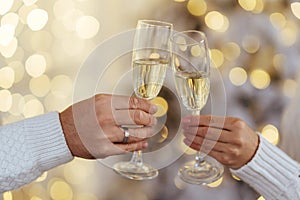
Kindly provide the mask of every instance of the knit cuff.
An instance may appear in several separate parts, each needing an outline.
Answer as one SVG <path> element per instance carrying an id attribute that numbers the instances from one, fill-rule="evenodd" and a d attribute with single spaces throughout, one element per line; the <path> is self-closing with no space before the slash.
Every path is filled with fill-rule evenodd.
<path id="1" fill-rule="evenodd" d="M 56 112 L 52 112 L 50 113 L 31 118 L 25 120 L 24 123 L 25 131 L 26 135 L 26 139 L 29 145 L 29 149 L 31 152 L 34 160 L 37 160 L 39 168 L 41 172 L 46 171 L 57 166 L 65 163 L 71 161 L 73 157 L 69 149 L 65 140 L 61 125 L 59 118 L 59 114 Z"/>
<path id="2" fill-rule="evenodd" d="M 231 172 L 247 183 L 251 186 L 258 192 L 265 197 L 269 197 L 271 199 L 277 199 L 290 185 L 297 176 L 298 178 L 299 165 L 281 150 L 275 146 L 270 143 L 259 134 L 260 138 L 260 143 L 256 154 L 251 161 L 239 169 L 235 170 L 231 169 Z"/>

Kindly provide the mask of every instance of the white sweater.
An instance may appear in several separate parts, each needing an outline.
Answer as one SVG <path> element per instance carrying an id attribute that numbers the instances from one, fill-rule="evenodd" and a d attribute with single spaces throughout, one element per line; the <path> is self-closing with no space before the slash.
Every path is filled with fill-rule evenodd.
<path id="1" fill-rule="evenodd" d="M 0 194 L 6 191 L 15 189 L 34 180 L 44 172 L 54 167 L 72 160 L 73 156 L 69 150 L 64 137 L 59 119 L 59 115 L 55 112 L 51 112 L 51 113 L 28 119 L 15 123 L 0 127 Z"/>
<path id="2" fill-rule="evenodd" d="M 256 154 L 251 161 L 244 166 L 237 170 L 231 170 L 231 172 L 247 183 L 268 200 L 300 200 L 300 164 L 292 159 L 280 149 L 270 143 L 260 135 L 260 143 Z"/>
<path id="3" fill-rule="evenodd" d="M 44 172 L 54 167 L 72 160 L 73 158 L 66 144 L 59 119 L 58 113 L 53 112 L 48 114 L 43 115 L 1 127 L 0 130 L 0 193 L 6 191 L 15 189 L 34 180 Z M 281 200 L 295 200 L 300 199 L 300 165 L 289 157 L 278 148 L 268 142 L 262 137 L 260 137 L 260 144 L 254 158 L 248 164 L 237 170 L 230 170 L 236 175 L 246 182 L 268 200 L 278 199 Z"/>

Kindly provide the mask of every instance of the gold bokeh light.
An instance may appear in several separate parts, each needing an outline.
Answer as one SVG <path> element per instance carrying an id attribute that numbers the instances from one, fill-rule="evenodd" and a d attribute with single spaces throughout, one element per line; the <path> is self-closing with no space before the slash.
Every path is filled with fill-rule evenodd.
<path id="1" fill-rule="evenodd" d="M 253 86 L 258 89 L 264 89 L 268 87 L 270 83 L 271 79 L 269 74 L 265 71 L 261 69 L 256 69 L 252 71 L 250 75 L 250 81 Z"/>
<path id="2" fill-rule="evenodd" d="M 291 8 L 292 12 L 296 18 L 297 17 L 299 20 L 300 18 L 300 2 L 294 2 L 292 3 L 291 4 Z"/>
<path id="3" fill-rule="evenodd" d="M 247 73 L 243 68 L 239 67 L 236 67 L 231 69 L 229 74 L 229 78 L 232 83 L 233 84 L 237 86 L 240 86 L 244 84 L 247 80 Z"/>
<path id="4" fill-rule="evenodd" d="M 42 97 L 46 96 L 50 89 L 50 80 L 47 75 L 41 75 L 41 76 L 34 78 L 31 79 L 29 83 L 29 86 L 30 90 L 35 96 Z"/>
<path id="5" fill-rule="evenodd" d="M 239 5 L 245 10 L 247 11 L 251 11 L 255 10 L 256 6 L 256 0 L 238 0 Z"/>
<path id="6" fill-rule="evenodd" d="M 270 124 L 269 124 L 264 127 L 263 126 L 262 132 L 261 132 L 264 137 L 271 143 L 275 145 L 278 144 L 279 140 L 279 134 L 278 130 L 274 125 Z"/>
<path id="7" fill-rule="evenodd" d="M 14 1 L 15 0 L 0 0 L 0 6 L 1 4 L 0 9 L 0 15 L 4 15 L 6 13 L 12 8 Z"/>
<path id="8" fill-rule="evenodd" d="M 5 90 L 0 90 L 0 100 L 1 98 L 0 105 L 0 111 L 5 112 L 9 111 L 12 105 L 12 96 L 10 91 L 8 90 L 3 89 Z"/>
<path id="9" fill-rule="evenodd" d="M 76 32 L 79 37 L 83 39 L 88 39 L 92 38 L 98 33 L 100 25 L 97 19 L 91 16 L 83 16 L 79 18 L 76 23 Z"/>
<path id="10" fill-rule="evenodd" d="M 187 8 L 190 13 L 195 16 L 200 16 L 205 14 L 207 9 L 207 5 L 205 1 L 203 0 L 189 0 L 188 5 L 187 3 Z"/>
<path id="11" fill-rule="evenodd" d="M 224 56 L 222 52 L 220 50 L 216 49 L 211 49 L 210 52 L 211 59 L 213 62 L 215 67 L 219 68 L 224 62 Z"/>
<path id="12" fill-rule="evenodd" d="M 205 22 L 208 27 L 213 30 L 220 32 L 224 32 L 228 29 L 229 25 L 229 21 L 228 18 L 219 12 L 217 11 L 212 11 L 208 13 L 207 13 L 205 17 Z"/>
<path id="13" fill-rule="evenodd" d="M 281 13 L 275 12 L 277 13 L 272 13 L 269 18 L 270 18 L 270 20 L 273 26 L 278 29 L 283 29 L 285 27 L 286 23 L 286 17 Z"/>
<path id="14" fill-rule="evenodd" d="M 41 75 L 45 72 L 46 68 L 46 60 L 44 56 L 39 54 L 35 54 L 31 56 L 26 60 L 25 65 L 26 72 L 31 76 L 33 77 L 37 77 Z"/>
<path id="15" fill-rule="evenodd" d="M 230 43 L 226 43 L 224 46 L 223 45 L 221 49 L 223 53 L 225 58 L 230 61 L 232 61 L 236 59 L 237 59 L 241 52 L 240 48 L 238 44 L 233 42 L 228 42 Z"/>
<path id="16" fill-rule="evenodd" d="M 48 21 L 48 14 L 45 10 L 41 9 L 35 9 L 31 11 L 30 11 L 27 17 L 27 23 L 29 28 L 34 31 L 38 31 L 44 28 Z"/>
<path id="17" fill-rule="evenodd" d="M 43 114 L 44 114 L 44 107 L 43 105 L 38 99 L 34 98 L 34 99 L 27 101 L 24 106 L 23 110 L 23 114 L 25 118 L 28 118 Z"/>
<path id="18" fill-rule="evenodd" d="M 0 87 L 7 89 L 11 87 L 13 85 L 14 81 L 15 73 L 14 75 L 14 70 L 10 67 L 7 66 L 7 67 L 0 68 Z"/>

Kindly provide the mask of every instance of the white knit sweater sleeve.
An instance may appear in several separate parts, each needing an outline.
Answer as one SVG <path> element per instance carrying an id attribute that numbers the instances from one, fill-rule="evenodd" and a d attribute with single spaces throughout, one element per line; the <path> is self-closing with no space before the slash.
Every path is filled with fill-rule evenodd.
<path id="1" fill-rule="evenodd" d="M 300 165 L 281 150 L 267 141 L 267 140 L 260 136 L 260 144 L 256 154 L 250 162 L 246 165 L 237 170 L 231 170 L 231 172 L 240 178 L 254 188 L 258 192 L 268 200 L 293 200 L 300 199 Z"/>
<path id="2" fill-rule="evenodd" d="M 64 137 L 59 119 L 59 115 L 55 112 L 50 113 L 0 127 L 0 194 L 6 191 L 15 189 L 34 180 L 44 172 L 54 167 L 67 162 L 74 158 L 68 148 Z"/>

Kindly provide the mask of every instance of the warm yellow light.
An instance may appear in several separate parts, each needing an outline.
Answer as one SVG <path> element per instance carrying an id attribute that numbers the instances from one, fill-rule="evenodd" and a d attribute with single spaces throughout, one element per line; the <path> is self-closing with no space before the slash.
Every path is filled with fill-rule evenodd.
<path id="1" fill-rule="evenodd" d="M 39 0 L 23 0 L 24 4 L 27 6 L 29 6 L 34 4 Z"/>
<path id="2" fill-rule="evenodd" d="M 205 22 L 208 27 L 213 30 L 220 32 L 224 32 L 228 29 L 229 25 L 229 21 L 226 16 L 222 15 L 220 12 L 214 11 L 210 11 L 212 12 L 207 13 L 205 17 Z"/>
<path id="3" fill-rule="evenodd" d="M 288 46 L 294 45 L 298 38 L 298 29 L 296 24 L 292 21 L 287 21 L 287 23 L 285 27 L 281 32 L 281 37 L 280 37 L 282 41 L 283 45 Z"/>
<path id="4" fill-rule="evenodd" d="M 73 196 L 73 192 L 71 187 L 65 182 L 61 180 L 56 180 L 58 181 L 53 181 L 53 182 L 50 186 L 50 195 L 52 199 L 57 200 L 61 199 L 68 200 L 72 200 Z"/>
<path id="5" fill-rule="evenodd" d="M 9 111 L 9 113 L 15 116 L 18 116 L 22 114 L 23 113 L 23 109 L 25 104 L 25 100 L 23 96 L 21 94 L 17 93 L 16 93 L 12 95 L 12 103 L 11 107 Z"/>
<path id="6" fill-rule="evenodd" d="M 294 2 L 292 3 L 291 4 L 291 9 L 293 14 L 299 19 L 300 19 L 300 2 Z"/>
<path id="7" fill-rule="evenodd" d="M 1 18 L 1 24 L 2 26 L 7 24 L 11 25 L 15 28 L 17 27 L 19 20 L 19 16 L 15 13 L 9 12 L 11 13 L 8 13 Z"/>
<path id="8" fill-rule="evenodd" d="M 153 115 L 156 117 L 160 117 L 166 114 L 168 110 L 168 104 L 166 100 L 164 98 L 160 97 L 157 97 L 155 98 L 150 101 L 151 103 L 156 105 L 158 109 L 158 111 Z"/>
<path id="9" fill-rule="evenodd" d="M 270 20 L 273 26 L 278 29 L 283 29 L 285 27 L 286 23 L 286 17 L 281 13 L 272 13 L 270 16 Z"/>
<path id="10" fill-rule="evenodd" d="M 261 196 L 256 200 L 264 200 L 266 199 L 262 196 Z"/>
<path id="11" fill-rule="evenodd" d="M 241 179 L 235 175 L 233 174 L 231 174 L 232 178 L 238 181 L 241 181 Z"/>
<path id="12" fill-rule="evenodd" d="M 238 0 L 239 3 L 242 8 L 247 11 L 253 11 L 255 9 L 256 5 L 256 0 Z"/>
<path id="13" fill-rule="evenodd" d="M 4 46 L 4 47 L 10 44 L 12 41 L 14 37 L 15 31 L 15 27 L 13 25 L 9 24 L 5 24 L 0 27 L 0 45 Z"/>
<path id="14" fill-rule="evenodd" d="M 244 84 L 247 80 L 247 73 L 243 68 L 239 67 L 234 67 L 236 68 L 232 68 L 229 73 L 229 78 L 232 83 L 233 84 L 237 86 L 240 86 Z"/>
<path id="15" fill-rule="evenodd" d="M 208 187 L 212 187 L 212 188 L 220 186 L 223 181 L 223 177 L 220 178 L 214 182 L 207 184 Z"/>
<path id="16" fill-rule="evenodd" d="M 82 16 L 77 20 L 76 27 L 76 32 L 79 37 L 85 39 L 89 39 L 93 37 L 98 33 L 100 25 L 97 19 L 91 16 Z"/>
<path id="17" fill-rule="evenodd" d="M 256 0 L 256 5 L 254 10 L 252 10 L 253 13 L 257 13 L 257 14 L 262 12 L 264 9 L 264 4 L 263 0 Z"/>
<path id="18" fill-rule="evenodd" d="M 270 124 L 266 125 L 262 130 L 262 132 L 261 132 L 264 137 L 271 143 L 275 145 L 278 144 L 279 140 L 279 135 L 278 130 L 274 125 Z"/>
<path id="19" fill-rule="evenodd" d="M 20 82 L 23 78 L 25 70 L 24 71 L 24 67 L 22 63 L 18 61 L 14 61 L 12 62 L 11 62 L 7 65 L 9 66 L 14 70 L 15 78 L 15 83 L 16 83 Z"/>
<path id="20" fill-rule="evenodd" d="M 176 2 L 185 2 L 187 0 L 173 0 Z"/>
<path id="21" fill-rule="evenodd" d="M 62 22 L 64 26 L 67 29 L 65 30 L 71 31 L 75 31 L 76 29 L 76 24 L 78 19 L 83 16 L 83 12 L 81 10 L 75 9 L 69 9 L 71 10 L 67 10 L 64 14 L 62 18 Z"/>
<path id="22" fill-rule="evenodd" d="M 6 13 L 12 8 L 14 1 L 15 0 L 0 0 L 0 15 L 4 15 Z"/>
<path id="23" fill-rule="evenodd" d="M 69 96 L 73 91 L 73 83 L 71 79 L 68 76 L 64 75 L 58 75 L 53 78 L 51 82 L 51 91 L 54 96 L 61 98 L 65 98 Z"/>
<path id="24" fill-rule="evenodd" d="M 46 179 L 48 175 L 47 171 L 46 173 L 45 171 L 41 176 L 36 179 L 35 182 L 41 182 L 45 180 L 46 180 Z"/>
<path id="25" fill-rule="evenodd" d="M 91 162 L 90 164 L 84 162 L 84 161 L 77 159 L 74 160 L 64 167 L 63 173 L 65 178 L 68 183 L 75 184 L 80 184 L 86 180 L 89 176 L 93 175 L 95 168 L 94 170 L 94 166 Z M 77 173 L 80 171 L 82 173 Z"/>
<path id="26" fill-rule="evenodd" d="M 193 47 L 192 45 L 190 52 L 191 50 L 191 55 L 194 57 L 203 57 L 205 56 L 205 52 L 203 48 L 200 47 L 200 45 L 194 45 Z"/>
<path id="27" fill-rule="evenodd" d="M 207 5 L 205 1 L 203 0 L 189 0 L 188 5 L 187 3 L 187 8 L 190 13 L 195 16 L 200 16 L 206 13 L 207 7 Z"/>
<path id="28" fill-rule="evenodd" d="M 12 105 L 12 96 L 10 91 L 8 90 L 0 90 L 0 100 L 1 98 L 0 105 L 0 111 L 5 112 L 9 111 Z"/>
<path id="29" fill-rule="evenodd" d="M 74 1 L 70 0 L 58 0 L 56 1 L 55 2 L 53 8 L 54 14 L 57 19 L 61 19 L 64 14 L 75 7 L 75 5 Z"/>
<path id="30" fill-rule="evenodd" d="M 253 86 L 258 89 L 264 89 L 268 87 L 270 83 L 271 79 L 270 80 L 270 76 L 266 71 L 259 69 L 255 69 L 257 70 L 253 70 L 250 75 L 250 81 Z"/>
<path id="31" fill-rule="evenodd" d="M 39 54 L 35 54 L 31 56 L 26 60 L 25 65 L 26 72 L 31 76 L 33 77 L 37 77 L 41 75 L 45 72 L 46 68 L 46 60 L 44 56 Z"/>
<path id="32" fill-rule="evenodd" d="M 27 19 L 27 23 L 29 28 L 34 31 L 38 31 L 44 28 L 48 21 L 48 14 L 45 10 L 41 9 L 34 9 L 28 14 Z"/>
<path id="33" fill-rule="evenodd" d="M 15 78 L 14 71 L 11 67 L 2 67 L 4 68 L 0 68 L 0 87 L 7 89 L 11 87 L 13 85 L 14 81 L 14 76 Z"/>
<path id="34" fill-rule="evenodd" d="M 224 56 L 222 52 L 220 50 L 216 49 L 211 49 L 210 51 L 211 59 L 213 62 L 216 68 L 217 66 L 217 68 L 220 67 L 224 62 Z"/>
<path id="35" fill-rule="evenodd" d="M 11 58 L 16 52 L 18 45 L 18 41 L 14 36 L 10 43 L 6 46 L 0 46 L 0 51 L 3 57 L 4 56 L 6 58 Z"/>
<path id="36" fill-rule="evenodd" d="M 285 96 L 292 98 L 294 95 L 295 97 L 296 91 L 296 89 L 298 85 L 296 81 L 294 80 L 288 79 L 284 81 L 283 88 L 283 92 Z"/>
<path id="37" fill-rule="evenodd" d="M 239 45 L 233 42 L 228 42 L 230 43 L 225 44 L 221 49 L 223 53 L 225 58 L 231 61 L 235 60 L 240 54 L 240 49 Z"/>
<path id="38" fill-rule="evenodd" d="M 25 118 L 28 118 L 43 114 L 44 114 L 44 108 L 41 102 L 37 99 L 32 99 L 25 103 L 23 111 L 23 114 Z"/>
<path id="39" fill-rule="evenodd" d="M 3 200 L 13 200 L 12 192 L 8 191 L 9 192 L 4 192 L 3 195 Z M 0 2 L 1 2 L 1 1 L 0 0 Z"/>
<path id="40" fill-rule="evenodd" d="M 38 8 L 37 5 L 34 4 L 29 6 L 24 5 L 20 8 L 18 12 L 20 19 L 20 20 L 23 24 L 27 24 L 27 17 L 29 13 L 33 10 Z"/>
<path id="41" fill-rule="evenodd" d="M 243 38 L 242 45 L 245 51 L 247 51 L 249 53 L 254 53 L 258 51 L 260 47 L 260 42 L 259 38 L 253 35 L 248 35 Z"/>
<path id="42" fill-rule="evenodd" d="M 31 79 L 29 83 L 29 86 L 30 90 L 35 96 L 42 97 L 46 96 L 50 89 L 50 81 L 47 75 L 41 75 L 41 76 L 34 78 Z"/>

